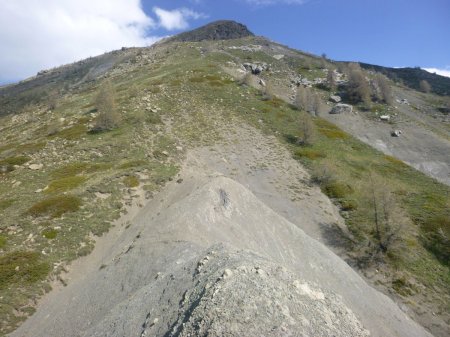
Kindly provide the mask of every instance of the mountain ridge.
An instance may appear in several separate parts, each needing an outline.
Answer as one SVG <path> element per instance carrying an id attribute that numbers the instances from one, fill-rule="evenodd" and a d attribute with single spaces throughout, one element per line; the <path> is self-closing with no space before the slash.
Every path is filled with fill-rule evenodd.
<path id="1" fill-rule="evenodd" d="M 189 42 L 198 42 L 208 40 L 225 40 L 236 39 L 255 35 L 243 24 L 232 20 L 218 20 L 190 31 L 181 33 L 174 36 L 168 39 L 168 41 Z"/>
<path id="2" fill-rule="evenodd" d="M 45 72 L 26 82 L 0 91 L 2 98 L 0 125 L 3 140 L 0 146 L 0 250 L 0 267 L 6 266 L 7 273 L 0 276 L 0 295 L 8 301 L 0 302 L 1 332 L 10 331 L 32 312 L 39 294 L 48 290 L 46 270 L 57 284 L 72 284 L 68 264 L 76 258 L 89 254 L 101 235 L 111 228 L 117 234 L 110 254 L 100 256 L 91 270 L 94 279 L 110 272 L 108 286 L 122 298 L 125 306 L 136 282 L 144 282 L 143 293 L 169 281 L 165 289 L 157 288 L 154 294 L 167 304 L 171 284 L 188 284 L 180 280 L 197 280 L 196 266 L 204 264 L 204 251 L 192 243 L 213 237 L 213 242 L 239 239 L 239 248 L 262 253 L 271 251 L 281 262 L 275 267 L 249 261 L 248 255 L 237 255 L 254 264 L 255 273 L 246 278 L 236 272 L 237 265 L 226 265 L 230 250 L 220 253 L 215 268 L 220 274 L 210 273 L 204 288 L 182 289 L 169 303 L 182 303 L 181 311 L 172 311 L 172 318 L 146 316 L 159 305 L 152 305 L 128 322 L 145 333 L 154 324 L 166 337 L 172 333 L 165 323 L 180 327 L 203 299 L 198 293 L 211 294 L 208 284 L 215 279 L 234 273 L 245 288 L 264 274 L 255 267 L 274 273 L 288 263 L 302 262 L 316 253 L 316 249 L 297 256 L 304 246 L 290 240 L 293 255 L 286 255 L 281 234 L 284 228 L 299 229 L 328 247 L 318 249 L 328 256 L 330 250 L 351 265 L 375 287 L 391 297 L 382 301 L 402 303 L 394 311 L 411 324 L 401 311 L 405 311 L 438 336 L 445 336 L 447 317 L 443 306 L 448 297 L 446 257 L 448 187 L 429 177 L 447 177 L 448 165 L 445 116 L 436 111 L 441 99 L 432 94 L 416 92 L 388 80 L 393 90 L 394 106 L 377 100 L 368 107 L 358 102 L 348 102 L 343 94 L 348 86 L 348 75 L 332 61 L 288 48 L 264 38 L 247 35 L 243 38 L 217 40 L 231 32 L 216 34 L 214 28 L 208 33 L 187 37 L 198 41 L 160 43 L 147 48 L 126 48 Z M 376 249 L 380 244 L 374 230 L 372 202 L 367 193 L 383 186 L 391 205 L 399 205 L 395 212 L 406 219 L 385 255 Z M 120 117 L 114 127 L 95 128 L 105 110 L 97 98 L 106 91 L 114 100 L 107 106 Z M 309 90 L 323 106 L 314 116 L 296 103 L 299 88 Z M 169 230 L 174 221 L 160 221 L 177 215 L 177 197 L 192 207 L 177 220 L 178 238 Z M 300 282 L 298 288 L 303 295 L 320 294 L 320 288 L 326 284 L 333 286 L 334 277 L 327 277 L 315 287 Z M 245 221 L 245 201 L 259 199 L 257 206 L 249 207 L 257 225 L 264 223 L 265 229 L 260 231 Z M 354 111 L 333 115 L 328 112 L 341 97 Z M 157 260 L 147 256 L 155 246 L 162 247 L 161 261 L 170 260 L 170 264 L 152 265 Z M 127 273 L 121 282 L 113 276 L 118 264 L 136 274 L 130 279 Z M 368 304 L 350 287 L 341 290 L 358 301 L 361 313 Z M 120 317 L 108 315 L 98 326 L 104 329 L 114 326 Z M 289 322 L 290 305 L 277 298 L 282 316 Z M 87 289 L 80 287 L 80 298 L 104 285 L 100 280 Z M 328 88 L 327 77 L 332 68 L 339 85 L 334 89 Z M 294 271 L 302 278 L 317 275 L 307 266 Z M 247 239 L 243 241 L 244 232 L 230 216 L 235 208 L 241 225 L 247 226 Z M 208 166 L 214 167 L 206 176 L 213 184 L 198 180 L 200 172 Z M 364 70 L 362 78 L 375 83 L 376 74 Z M 254 208 L 274 211 L 270 221 Z M 170 255 L 172 246 L 179 246 L 179 255 L 173 260 Z M 389 185 L 374 186 L 371 180 L 381 178 Z M 142 263 L 143 269 L 133 270 L 139 263 L 122 263 L 129 259 Z M 98 309 L 95 301 L 88 309 L 109 310 L 108 304 Z M 399 138 L 392 137 L 391 132 L 397 129 L 403 131 Z M 183 257 L 194 256 L 191 264 L 184 264 Z M 98 323 L 92 315 L 82 324 Z M 187 174 L 177 173 L 186 164 L 190 170 Z M 320 273 L 334 269 L 316 265 Z M 202 248 L 221 251 L 206 242 Z M 313 136 L 307 145 L 304 140 L 310 130 Z M 169 187 L 175 191 L 170 200 L 166 197 Z M 290 281 L 278 284 L 281 288 L 292 286 Z M 184 267 L 195 272 L 181 275 Z M 26 278 L 27 271 L 34 272 L 32 280 Z M 134 294 L 133 301 L 148 298 Z M 276 280 L 268 278 L 265 289 Z M 370 317 L 366 318 L 365 328 L 370 327 Z M 204 308 L 218 308 L 206 302 Z M 215 325 L 208 317 L 204 324 Z M 186 327 L 195 331 L 195 323 Z M 389 123 L 380 118 L 387 114 Z M 415 166 L 427 176 L 410 167 Z M 402 336 L 412 336 L 403 330 Z M 193 195 L 198 197 L 194 207 Z"/>

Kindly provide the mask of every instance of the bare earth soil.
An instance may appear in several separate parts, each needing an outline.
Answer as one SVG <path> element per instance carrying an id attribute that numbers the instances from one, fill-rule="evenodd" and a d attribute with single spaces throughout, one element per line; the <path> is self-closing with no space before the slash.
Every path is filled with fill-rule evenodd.
<path id="1" fill-rule="evenodd" d="M 242 126 L 234 133 L 224 132 L 224 141 L 219 145 L 189 151 L 179 176 L 141 208 L 137 206 L 144 198 L 137 198 L 126 216 L 120 219 L 109 233 L 99 239 L 92 254 L 75 262 L 66 276 L 69 282 L 67 287 L 60 287 L 44 297 L 36 313 L 10 336 L 243 336 L 431 336 L 423 328 L 406 316 L 391 299 L 372 288 L 342 260 L 322 244 L 324 226 L 335 226 L 333 219 L 339 219 L 336 207 L 316 188 L 308 187 L 308 173 L 272 138 L 267 138 L 253 128 Z"/>

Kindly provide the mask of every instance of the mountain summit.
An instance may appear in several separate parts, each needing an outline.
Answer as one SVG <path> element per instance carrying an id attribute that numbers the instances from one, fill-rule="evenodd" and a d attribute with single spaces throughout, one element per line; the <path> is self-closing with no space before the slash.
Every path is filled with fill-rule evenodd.
<path id="1" fill-rule="evenodd" d="M 220 21 L 216 21 L 191 31 L 179 34 L 171 39 L 172 41 L 187 42 L 195 42 L 207 40 L 225 40 L 241 38 L 254 35 L 246 26 L 237 22 L 229 20 L 222 20 Z"/>

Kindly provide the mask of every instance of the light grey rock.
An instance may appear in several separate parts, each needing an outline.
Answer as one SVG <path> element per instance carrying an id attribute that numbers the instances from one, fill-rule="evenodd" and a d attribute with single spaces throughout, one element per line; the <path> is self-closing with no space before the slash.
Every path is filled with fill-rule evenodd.
<path id="1" fill-rule="evenodd" d="M 331 111 L 330 110 L 330 114 L 335 114 L 348 113 L 352 113 L 353 109 L 352 105 L 340 103 L 336 105 L 335 105 Z"/>
<path id="2" fill-rule="evenodd" d="M 41 163 L 39 164 L 30 164 L 28 167 L 29 169 L 34 170 L 39 170 L 43 168 L 43 164 Z"/>
<path id="3" fill-rule="evenodd" d="M 341 98 L 341 97 L 337 95 L 333 95 L 330 97 L 330 101 L 334 102 L 335 103 L 340 103 L 342 99 Z"/>
<path id="4" fill-rule="evenodd" d="M 228 178 L 216 176 L 211 178 L 193 178 L 186 184 L 173 184 L 154 201 L 149 203 L 133 220 L 133 225 L 112 241 L 108 249 L 94 251 L 87 266 L 60 291 L 50 293 L 38 308 L 36 313 L 10 336 L 17 337 L 181 336 L 314 336 L 365 337 L 370 335 L 374 337 L 431 337 L 426 331 L 407 317 L 394 302 L 368 285 L 351 267 L 325 247 L 307 235 L 298 227 L 276 213 L 242 185 Z M 221 207 L 220 189 L 227 191 L 231 203 L 229 208 Z"/>

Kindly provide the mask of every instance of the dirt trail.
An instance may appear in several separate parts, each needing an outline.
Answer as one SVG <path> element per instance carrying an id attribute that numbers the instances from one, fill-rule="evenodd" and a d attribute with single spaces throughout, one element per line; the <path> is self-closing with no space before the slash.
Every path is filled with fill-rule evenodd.
<path id="1" fill-rule="evenodd" d="M 218 172 L 241 183 L 276 212 L 298 226 L 310 236 L 321 242 L 327 242 L 327 234 L 338 227 L 345 231 L 345 225 L 335 205 L 322 193 L 318 187 L 309 185 L 309 173 L 292 156 L 290 152 L 273 136 L 264 135 L 259 131 L 247 125 L 234 125 L 230 132 L 223 132 L 225 141 L 214 146 L 199 148 L 191 152 L 188 158 L 187 166 L 196 166 L 205 172 Z"/>

